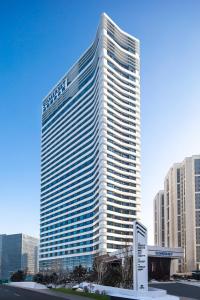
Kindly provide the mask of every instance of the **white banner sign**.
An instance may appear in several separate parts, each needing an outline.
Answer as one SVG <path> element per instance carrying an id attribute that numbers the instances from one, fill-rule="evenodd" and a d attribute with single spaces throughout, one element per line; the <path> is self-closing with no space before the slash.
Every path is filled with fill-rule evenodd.
<path id="1" fill-rule="evenodd" d="M 140 222 L 136 221 L 135 221 L 133 225 L 133 289 L 139 291 L 148 291 L 148 259 L 147 240 L 147 230 Z"/>

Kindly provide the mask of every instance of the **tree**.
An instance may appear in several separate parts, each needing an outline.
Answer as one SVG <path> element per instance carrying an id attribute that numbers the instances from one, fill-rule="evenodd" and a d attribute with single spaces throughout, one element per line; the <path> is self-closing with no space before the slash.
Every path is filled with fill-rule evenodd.
<path id="1" fill-rule="evenodd" d="M 10 280 L 14 282 L 19 282 L 24 281 L 26 277 L 26 273 L 24 271 L 20 270 L 18 270 L 18 271 L 12 274 Z"/>
<path id="2" fill-rule="evenodd" d="M 56 285 L 59 284 L 66 284 L 69 280 L 69 272 L 68 268 L 64 267 L 62 260 L 58 259 L 55 259 L 50 270 L 54 272 L 49 274 L 50 278 L 50 282 Z"/>
<path id="3" fill-rule="evenodd" d="M 119 287 L 121 286 L 122 278 L 122 271 L 121 266 L 119 262 L 109 262 L 108 261 L 106 270 L 102 279 L 102 284 L 108 286 Z"/>
<path id="4" fill-rule="evenodd" d="M 50 274 L 44 274 L 43 284 L 44 282 L 44 284 L 48 284 L 52 282 L 51 281 Z"/>
<path id="5" fill-rule="evenodd" d="M 50 282 L 56 286 L 58 283 L 58 277 L 57 273 L 53 272 L 55 273 L 53 273 L 49 276 L 50 278 Z"/>
<path id="6" fill-rule="evenodd" d="M 97 255 L 94 259 L 93 266 L 93 274 L 95 275 L 94 278 L 96 278 L 98 284 L 102 284 L 103 283 L 103 279 L 105 274 L 107 270 L 107 267 L 106 258 L 108 258 L 108 257 L 107 253 L 106 255 L 99 255 L 101 256 Z"/>
<path id="7" fill-rule="evenodd" d="M 130 255 L 130 251 L 131 251 L 130 247 L 127 242 L 127 244 L 123 250 L 123 258 L 121 259 L 116 256 L 102 255 L 97 255 L 94 260 L 93 264 L 93 268 L 92 272 L 90 276 L 93 282 L 95 281 L 99 284 L 114 286 L 126 288 L 132 288 L 132 280 L 133 276 L 132 263 L 132 256 Z"/>
<path id="8" fill-rule="evenodd" d="M 38 273 L 33 276 L 33 281 L 38 283 L 43 284 L 44 282 L 44 275 L 42 273 Z"/>
<path id="9" fill-rule="evenodd" d="M 85 268 L 80 265 L 78 266 L 76 266 L 73 271 L 71 275 L 71 276 L 73 280 L 78 282 L 79 283 L 85 280 L 87 272 L 87 269 Z"/>
<path id="10" fill-rule="evenodd" d="M 122 265 L 121 270 L 122 268 L 122 281 L 121 283 L 123 288 L 132 288 L 133 286 L 133 259 L 132 254 L 131 256 L 129 252 L 131 251 L 130 245 L 129 247 L 128 243 L 123 250 L 123 254 Z"/>

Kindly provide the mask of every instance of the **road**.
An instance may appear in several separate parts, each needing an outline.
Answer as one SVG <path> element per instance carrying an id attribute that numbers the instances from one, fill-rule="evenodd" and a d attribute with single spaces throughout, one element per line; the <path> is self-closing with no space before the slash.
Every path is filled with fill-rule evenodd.
<path id="1" fill-rule="evenodd" d="M 154 283 L 156 284 L 152 284 L 149 286 L 166 290 L 168 294 L 177 296 L 181 297 L 185 297 L 181 299 L 196 299 L 200 300 L 200 287 L 195 286 L 187 284 L 177 283 L 157 283 L 159 284 Z"/>
<path id="2" fill-rule="evenodd" d="M 4 285 L 0 285 L 0 300 L 55 300 L 64 299 L 56 296 L 48 295 L 44 294 L 29 290 L 22 289 L 20 288 L 12 287 Z"/>
<path id="3" fill-rule="evenodd" d="M 35 291 L 22 289 L 20 288 L 12 287 L 5 285 L 0 285 L 0 300 L 57 300 L 61 299 L 60 300 L 64 298 L 70 300 L 82 300 L 83 298 L 79 296 L 71 295 L 64 295 L 64 294 L 56 296 L 55 295 L 51 295 L 49 294 L 54 292 L 52 291 L 47 291 L 48 294 L 39 293 Z M 200 300 L 200 287 L 179 283 L 157 283 L 159 284 L 154 283 L 156 284 L 151 284 L 150 286 L 161 289 L 167 290 L 168 295 L 169 294 L 174 295 L 181 297 L 182 300 L 186 300 L 195 299 Z M 91 300 L 92 299 L 84 298 L 87 300 Z"/>

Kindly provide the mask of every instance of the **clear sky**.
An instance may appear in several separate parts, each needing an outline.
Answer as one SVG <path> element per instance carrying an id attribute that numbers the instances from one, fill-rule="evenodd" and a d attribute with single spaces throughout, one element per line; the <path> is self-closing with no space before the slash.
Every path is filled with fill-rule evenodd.
<path id="1" fill-rule="evenodd" d="M 200 0 L 194 0 L 92 0 L 12 0 L 0 0 L 0 163 L 0 233 L 13 233 L 22 232 L 36 236 L 39 236 L 40 155 L 41 102 L 43 98 L 51 88 L 90 44 L 94 37 L 101 13 L 106 12 L 121 28 L 140 39 L 141 43 L 141 82 L 142 134 L 142 217 L 144 224 L 148 226 L 150 243 L 153 243 L 153 211 L 152 200 L 156 192 L 162 188 L 164 176 L 173 162 L 182 161 L 184 157 L 200 153 Z"/>

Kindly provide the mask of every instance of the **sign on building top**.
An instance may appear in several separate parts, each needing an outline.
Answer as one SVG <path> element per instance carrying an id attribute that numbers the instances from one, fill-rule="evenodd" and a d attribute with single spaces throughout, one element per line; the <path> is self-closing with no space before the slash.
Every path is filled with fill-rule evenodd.
<path id="1" fill-rule="evenodd" d="M 64 78 L 53 90 L 44 100 L 43 103 L 43 112 L 47 110 L 63 93 L 66 90 L 67 86 L 67 78 Z"/>

